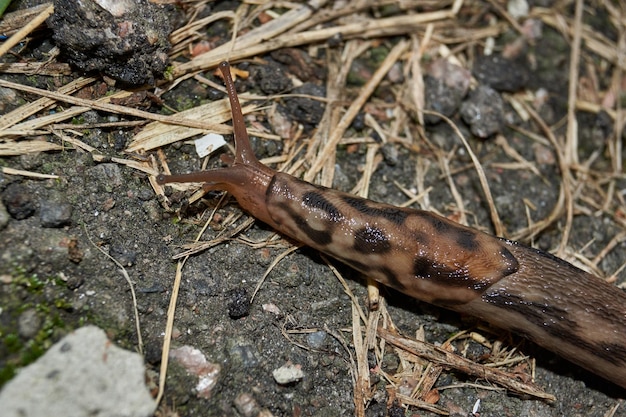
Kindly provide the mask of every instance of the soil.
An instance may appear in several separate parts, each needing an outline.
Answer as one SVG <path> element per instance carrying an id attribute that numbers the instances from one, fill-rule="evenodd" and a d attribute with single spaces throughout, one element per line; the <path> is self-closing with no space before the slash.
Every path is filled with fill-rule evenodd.
<path id="1" fill-rule="evenodd" d="M 133 158 L 123 151 L 141 127 L 112 125 L 137 118 L 91 110 L 73 118 L 77 128 L 64 128 L 108 158 L 96 161 L 92 153 L 74 149 L 7 156 L 0 159 L 0 166 L 59 176 L 49 180 L 0 173 L 0 192 L 6 212 L 0 214 L 0 385 L 70 331 L 91 322 L 105 330 L 113 342 L 131 350 L 139 349 L 130 290 L 119 268 L 96 248 L 104 249 L 126 269 L 135 288 L 145 357 L 154 384 L 159 370 L 166 318 L 177 266 L 172 257 L 195 239 L 219 201 L 220 193 L 210 191 L 201 201 L 187 203 L 191 193 L 166 189 L 166 199 L 156 195 L 146 173 L 115 162 L 111 157 Z M 293 242 L 279 238 L 265 225 L 258 222 L 233 238 L 190 257 L 185 264 L 174 322 L 173 347 L 193 346 L 221 368 L 216 385 L 204 399 L 197 395 L 197 377 L 189 374 L 175 359 L 170 362 L 164 396 L 158 413 L 185 416 L 253 416 L 266 409 L 274 416 L 348 416 L 354 414 L 352 363 L 352 301 L 323 258 L 312 249 L 301 247 L 274 266 L 251 305 L 248 300 L 267 269 Z M 422 328 L 427 342 L 442 343 L 459 330 L 474 331 L 536 360 L 535 384 L 556 397 L 554 404 L 478 387 L 467 375 L 444 371 L 437 382 L 440 406 L 454 416 L 468 416 L 479 399 L 479 416 L 626 416 L 623 390 L 512 334 L 383 288 L 390 315 L 403 335 L 415 335 Z M 471 103 L 489 115 L 490 126 L 471 126 L 472 108 L 450 113 L 483 165 L 494 200 L 508 236 L 522 235 L 525 242 L 550 252 L 558 247 L 566 221 L 565 215 L 530 240 L 523 233 L 528 224 L 546 218 L 557 203 L 562 177 L 551 145 L 532 136 L 545 134 L 530 120 L 523 120 L 505 99 L 500 114 L 493 115 L 494 98 Z M 430 120 L 423 131 L 431 145 L 420 142 L 421 127 L 411 119 L 408 123 L 414 142 L 389 141 L 380 149 L 383 158 L 370 179 L 369 198 L 400 206 L 408 199 L 398 186 L 418 192 L 417 167 L 422 168 L 430 208 L 458 221 L 460 212 L 438 158 L 448 158 L 451 177 L 463 202 L 468 225 L 494 233 L 489 209 L 467 152 L 446 123 Z M 577 191 L 575 213 L 567 247 L 591 260 L 623 231 L 625 177 L 621 171 L 614 176 L 608 144 L 616 133 L 606 113 L 578 113 L 578 154 L 582 166 L 589 161 L 589 171 L 575 171 L 576 177 L 591 176 Z M 520 59 L 507 60 L 508 67 L 481 59 L 473 70 L 482 88 L 501 98 L 516 92 L 546 90 L 550 96 L 539 112 L 559 139 L 565 136 L 570 42 L 557 30 L 544 25 L 541 39 L 525 48 Z M 237 91 L 261 94 L 285 91 L 284 74 L 302 80 L 301 93 L 324 96 L 327 76 L 325 50 L 342 51 L 341 39 L 313 48 L 275 52 L 235 65 L 252 76 L 237 81 Z M 221 92 L 189 78 L 151 102 L 147 96 L 136 106 L 150 111 L 181 110 L 224 96 Z M 367 143 L 339 144 L 333 187 L 349 191 L 357 184 L 367 157 Z M 325 110 L 319 101 L 299 97 L 276 100 L 289 122 L 303 125 L 301 141 L 310 139 Z M 366 416 L 405 415 L 436 416 L 410 406 L 407 412 L 388 402 L 384 379 L 373 375 L 375 395 L 367 407 Z M 342 105 L 348 106 L 378 64 L 380 50 L 371 49 L 355 62 Z M 203 166 L 191 143 L 179 143 L 161 148 L 173 173 L 197 171 Z M 247 221 L 247 213 L 231 224 L 226 219 L 243 214 L 234 199 L 226 199 L 200 240 L 209 241 Z M 401 95 L 404 79 L 388 76 L 375 91 L 372 108 L 390 110 Z M 45 30 L 15 54 L 2 56 L 2 61 L 38 60 L 54 47 Z M 0 78 L 54 91 L 82 73 L 75 72 L 69 77 L 25 76 L 2 73 Z M 609 276 L 626 262 L 626 245 L 621 241 L 598 263 L 599 270 Z M 347 280 L 349 287 L 364 306 L 367 295 L 362 275 L 333 261 Z M 255 137 L 252 144 L 259 158 L 282 155 L 286 143 Z M 3 89 L 3 114 L 38 98 L 33 95 Z M 603 59 L 588 52 L 582 76 L 597 75 L 600 89 L 607 90 L 614 67 L 592 75 L 589 68 Z M 291 363 L 303 371 L 303 378 L 278 385 L 272 372 Z M 616 36 L 611 21 L 600 21 L 600 6 L 597 15 L 584 14 L 585 22 L 611 40 Z M 345 137 L 379 139 L 362 117 L 355 121 Z M 93 99 L 115 89 L 99 79 L 78 94 Z M 488 354 L 479 343 L 466 340 L 455 345 L 481 362 Z M 399 358 L 389 349 L 380 366 L 390 374 L 398 368 Z M 496 139 L 499 135 L 537 171 L 522 166 Z M 222 43 L 230 39 L 223 22 L 217 22 L 208 33 Z M 444 88 L 452 96 L 435 95 L 447 104 L 467 98 L 456 89 Z M 274 131 L 266 109 L 256 114 L 254 122 Z M 377 39 L 379 48 L 388 52 L 400 39 L 393 37 Z M 458 25 L 479 26 L 475 17 L 460 12 Z M 495 40 L 500 48 L 519 35 L 512 30 Z M 214 2 L 213 11 L 236 7 L 236 2 Z M 39 132 L 39 140 L 61 143 L 55 134 Z M 495 67 L 497 76 L 507 72 L 514 82 L 490 77 L 488 70 Z M 221 86 L 222 82 L 208 69 L 203 75 Z M 626 283 L 626 272 L 618 272 L 614 284 Z M 389 122 L 388 112 L 379 111 L 381 125 Z M 222 166 L 217 156 L 210 157 L 209 167 Z M 294 57 L 307 60 L 307 71 L 302 70 Z M 603 200 L 610 191 L 616 196 L 603 208 Z M 443 88 L 430 80 L 431 88 Z"/>

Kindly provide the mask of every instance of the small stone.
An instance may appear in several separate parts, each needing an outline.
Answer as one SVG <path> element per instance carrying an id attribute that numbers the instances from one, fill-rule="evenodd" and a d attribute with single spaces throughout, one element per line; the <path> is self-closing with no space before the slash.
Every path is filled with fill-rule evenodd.
<path id="1" fill-rule="evenodd" d="M 399 160 L 398 157 L 399 155 L 397 145 L 387 142 L 382 146 L 381 150 L 385 163 L 390 166 L 394 166 L 398 164 Z"/>
<path id="2" fill-rule="evenodd" d="M 2 196 L 2 201 L 6 207 L 7 210 L 10 215 L 17 220 L 22 220 L 32 216 L 35 212 L 36 207 L 31 194 L 26 187 L 20 184 L 13 183 L 6 188 Z"/>
<path id="3" fill-rule="evenodd" d="M 260 408 L 257 402 L 251 394 L 245 393 L 241 393 L 235 398 L 234 403 L 235 407 L 239 413 L 245 417 L 254 417 L 258 415 L 260 411 Z"/>
<path id="4" fill-rule="evenodd" d="M 507 10 L 510 15 L 515 19 L 519 19 L 524 18 L 528 15 L 530 7 L 526 0 L 509 0 L 507 3 Z"/>
<path id="5" fill-rule="evenodd" d="M 42 321 L 35 309 L 28 309 L 21 313 L 18 319 L 18 331 L 20 336 L 26 339 L 31 339 L 36 335 L 40 328 Z"/>
<path id="6" fill-rule="evenodd" d="M 104 189 L 104 191 L 109 192 L 123 184 L 122 173 L 118 164 L 110 163 L 102 163 L 91 168 L 87 171 L 88 181 L 95 184 Z"/>
<path id="7" fill-rule="evenodd" d="M 66 285 L 69 290 L 75 290 L 82 286 L 85 281 L 84 276 L 80 275 L 72 275 L 66 280 Z"/>
<path id="8" fill-rule="evenodd" d="M 471 132 L 478 137 L 482 138 L 486 138 L 500 132 L 504 125 L 504 103 L 499 93 L 490 87 L 484 86 L 480 86 L 471 92 L 467 100 L 463 102 L 460 111 L 461 117 L 470 127 Z"/>
<path id="9" fill-rule="evenodd" d="M 8 212 L 4 204 L 0 201 L 0 230 L 4 229 L 8 223 L 10 217 Z"/>
<path id="10" fill-rule="evenodd" d="M 324 331 L 316 331 L 318 332 L 311 333 L 307 335 L 306 339 L 307 343 L 311 348 L 316 349 L 320 349 L 323 345 L 327 337 L 327 333 Z"/>
<path id="11" fill-rule="evenodd" d="M 245 288 L 239 288 L 241 289 L 234 290 L 231 295 L 231 301 L 228 306 L 228 312 L 229 316 L 233 319 L 238 319 L 246 316 L 249 314 L 250 306 L 250 299 Z"/>
<path id="12" fill-rule="evenodd" d="M 287 364 L 271 372 L 276 382 L 281 385 L 285 385 L 299 381 L 304 377 L 304 373 L 299 365 Z"/>
<path id="13" fill-rule="evenodd" d="M 525 88 L 529 81 L 530 77 L 528 68 L 528 64 L 520 59 L 512 60 L 499 55 L 488 55 L 486 56 L 480 56 L 476 59 L 472 69 L 474 75 L 482 85 L 487 85 L 498 91 L 516 92 Z"/>
<path id="14" fill-rule="evenodd" d="M 72 210 L 71 204 L 62 202 L 52 201 L 42 201 L 40 204 L 40 218 L 42 227 L 51 228 L 58 228 L 70 224 L 71 220 Z"/>
<path id="15" fill-rule="evenodd" d="M 170 357 L 179 363 L 191 374 L 198 376 L 198 381 L 195 388 L 198 397 L 207 399 L 211 397 L 213 390 L 216 386 L 219 379 L 219 375 L 221 371 L 221 367 L 219 364 L 208 362 L 204 354 L 199 350 L 191 346 L 183 346 L 170 352 Z"/>

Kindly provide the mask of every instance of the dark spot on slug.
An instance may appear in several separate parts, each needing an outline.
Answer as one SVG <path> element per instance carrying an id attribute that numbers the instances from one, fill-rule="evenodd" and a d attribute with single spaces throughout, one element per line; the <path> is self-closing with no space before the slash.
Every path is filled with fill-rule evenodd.
<path id="1" fill-rule="evenodd" d="M 490 284 L 489 280 L 482 280 L 473 276 L 469 273 L 469 269 L 465 266 L 460 266 L 455 268 L 436 262 L 430 260 L 424 257 L 418 257 L 414 259 L 413 272 L 416 278 L 431 280 L 435 281 L 437 284 L 455 287 L 463 287 L 478 292 L 482 292 Z"/>
<path id="2" fill-rule="evenodd" d="M 367 226 L 354 232 L 354 249 L 358 252 L 366 254 L 377 253 L 379 254 L 389 252 L 391 245 L 388 238 L 384 232 L 377 228 Z"/>
<path id="3" fill-rule="evenodd" d="M 402 292 L 406 289 L 406 285 L 402 282 L 394 272 L 388 268 L 383 266 L 379 266 L 374 269 L 386 277 L 386 285 L 399 291 Z"/>
<path id="4" fill-rule="evenodd" d="M 460 247 L 466 250 L 473 252 L 477 250 L 480 245 L 477 240 L 477 237 L 475 232 L 465 229 L 459 229 L 457 233 L 456 242 Z"/>
<path id="5" fill-rule="evenodd" d="M 406 220 L 409 214 L 407 212 L 395 207 L 373 207 L 369 205 L 367 200 L 354 196 L 344 196 L 343 198 L 344 202 L 356 210 L 361 214 L 368 216 L 381 217 L 397 225 L 402 225 Z"/>
<path id="6" fill-rule="evenodd" d="M 430 241 L 431 241 L 430 237 L 425 233 L 422 231 L 417 230 L 413 232 L 413 239 L 421 246 L 426 247 L 430 245 Z"/>
<path id="7" fill-rule="evenodd" d="M 428 221 L 438 234 L 449 234 L 453 226 L 445 220 L 439 216 L 426 212 L 420 212 L 423 218 Z"/>
<path id="8" fill-rule="evenodd" d="M 415 258 L 413 270 L 416 277 L 429 278 L 431 274 L 431 261 L 426 258 L 422 257 Z"/>
<path id="9" fill-rule="evenodd" d="M 313 191 L 309 191 L 304 194 L 302 198 L 302 202 L 308 207 L 320 210 L 327 214 L 329 221 L 336 222 L 341 221 L 344 217 L 340 211 L 321 194 Z"/>
<path id="10" fill-rule="evenodd" d="M 290 212 L 290 215 L 293 219 L 296 225 L 309 237 L 317 244 L 324 246 L 330 244 L 332 241 L 332 234 L 325 230 L 318 230 L 311 227 L 305 218 L 299 215 L 294 212 Z"/>
<path id="11" fill-rule="evenodd" d="M 587 351 L 591 354 L 617 366 L 623 366 L 626 362 L 626 346 L 604 342 L 600 340 L 592 341 L 578 335 L 579 325 L 570 316 L 567 310 L 544 303 L 527 300 L 517 295 L 513 295 L 501 289 L 483 294 L 482 299 L 486 302 L 509 311 L 514 311 L 537 327 L 542 329 L 554 337 Z M 527 332 L 525 336 L 533 340 Z M 542 343 L 535 338 L 535 342 Z"/>
<path id="12" fill-rule="evenodd" d="M 326 230 L 319 230 L 315 229 L 307 222 L 306 218 L 301 215 L 294 210 L 292 208 L 289 204 L 285 203 L 279 203 L 278 206 L 283 210 L 288 213 L 289 217 L 293 220 L 296 226 L 318 245 L 323 246 L 330 244 L 332 241 L 332 233 Z"/>

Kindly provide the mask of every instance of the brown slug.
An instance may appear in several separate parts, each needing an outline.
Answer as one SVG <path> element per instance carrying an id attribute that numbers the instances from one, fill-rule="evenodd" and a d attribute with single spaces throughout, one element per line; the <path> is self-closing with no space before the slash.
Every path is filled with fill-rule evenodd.
<path id="1" fill-rule="evenodd" d="M 161 184 L 176 182 L 202 182 L 205 190 L 224 190 L 233 194 L 243 209 L 280 232 L 347 264 L 365 275 L 414 298 L 478 317 L 496 326 L 521 335 L 621 387 L 626 388 L 626 294 L 621 290 L 549 253 L 463 226 L 430 212 L 392 206 L 305 182 L 288 174 L 277 172 L 259 162 L 252 151 L 228 63 L 222 62 L 220 66 L 231 103 L 236 156 L 222 158 L 230 167 L 180 175 L 159 175 L 157 181 Z"/>

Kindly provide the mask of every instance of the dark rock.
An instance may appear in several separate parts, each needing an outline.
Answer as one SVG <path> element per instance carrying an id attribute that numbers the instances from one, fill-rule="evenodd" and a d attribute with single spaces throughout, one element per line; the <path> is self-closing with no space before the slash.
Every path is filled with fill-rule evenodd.
<path id="1" fill-rule="evenodd" d="M 168 64 L 168 51 L 170 47 L 168 36 L 171 29 L 165 9 L 147 0 L 139 0 L 112 2 L 81 1 L 75 0 L 55 0 L 54 4 L 55 12 L 48 20 L 48 25 L 52 28 L 54 40 L 61 48 L 71 63 L 84 71 L 101 71 L 115 79 L 131 85 L 153 84 L 155 77 L 161 77 Z"/>
<path id="2" fill-rule="evenodd" d="M 526 64 L 519 59 L 513 61 L 498 55 L 480 56 L 475 61 L 472 72 L 481 84 L 487 85 L 499 91 L 515 92 L 524 88 L 529 80 L 529 72 Z"/>
<path id="3" fill-rule="evenodd" d="M 238 319 L 246 316 L 249 314 L 250 306 L 250 299 L 245 288 L 240 288 L 232 291 L 231 296 L 231 300 L 228 306 L 228 312 L 229 316 L 233 319 Z"/>
<path id="4" fill-rule="evenodd" d="M 20 184 L 13 183 L 6 188 L 2 196 L 2 200 L 9 214 L 17 220 L 23 220 L 35 214 L 36 206 L 32 198 L 32 195 L 26 187 Z"/>
<path id="5" fill-rule="evenodd" d="M 504 124 L 504 103 L 499 93 L 489 87 L 481 86 L 471 92 L 467 100 L 463 102 L 460 111 L 462 119 L 470 126 L 471 132 L 478 137 L 482 138 L 486 138 L 500 131 Z"/>
<path id="6" fill-rule="evenodd" d="M 69 290 L 73 290 L 77 289 L 81 286 L 82 286 L 85 281 L 84 276 L 80 275 L 72 275 L 66 280 L 66 285 Z"/>
<path id="7" fill-rule="evenodd" d="M 448 85 L 445 80 L 436 78 L 429 76 L 424 76 L 425 92 L 425 109 L 439 113 L 447 117 L 452 116 L 460 106 L 462 98 L 466 95 L 466 90 L 457 89 Z M 433 114 L 424 114 L 424 122 L 431 124 L 437 123 L 442 119 L 438 116 Z"/>
<path id="8" fill-rule="evenodd" d="M 276 94 L 281 93 L 292 87 L 291 80 L 287 77 L 282 68 L 282 67 L 270 61 L 266 64 L 253 68 L 253 74 L 254 84 L 258 86 L 265 94 Z"/>
<path id="9" fill-rule="evenodd" d="M 297 122 L 302 123 L 307 131 L 317 127 L 323 115 L 325 106 L 324 102 L 304 97 L 294 97 L 285 100 L 285 104 L 278 106 L 281 112 Z M 313 95 L 311 96 L 325 97 L 325 88 L 321 86 L 311 83 L 306 83 L 292 91 L 294 94 Z"/>
<path id="10" fill-rule="evenodd" d="M 56 228 L 71 224 L 72 207 L 69 203 L 46 200 L 40 203 L 40 214 L 41 226 L 49 228 Z"/>

